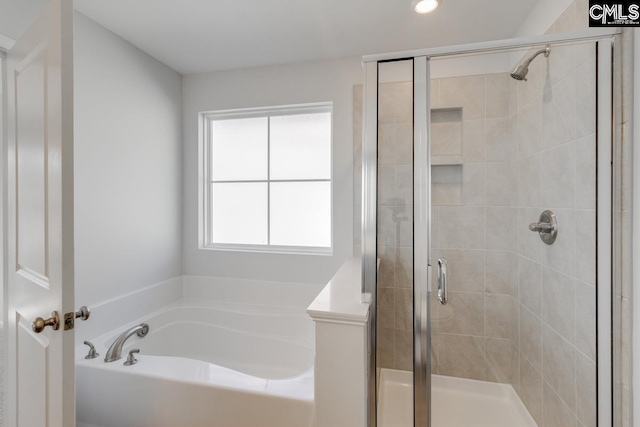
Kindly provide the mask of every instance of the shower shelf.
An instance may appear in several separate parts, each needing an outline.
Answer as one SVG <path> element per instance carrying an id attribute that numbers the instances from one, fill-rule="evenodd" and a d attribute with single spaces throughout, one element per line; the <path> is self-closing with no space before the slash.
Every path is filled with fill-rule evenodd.
<path id="1" fill-rule="evenodd" d="M 463 165 L 463 157 L 460 155 L 433 155 L 431 162 L 432 166 L 440 166 L 459 165 Z"/>

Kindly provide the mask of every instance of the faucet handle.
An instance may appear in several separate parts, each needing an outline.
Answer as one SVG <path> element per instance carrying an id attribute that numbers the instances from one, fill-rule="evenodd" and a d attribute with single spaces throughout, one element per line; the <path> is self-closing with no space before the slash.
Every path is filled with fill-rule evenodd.
<path id="1" fill-rule="evenodd" d="M 124 364 L 126 366 L 130 366 L 135 364 L 139 361 L 135 358 L 135 354 L 136 354 L 140 353 L 140 349 L 132 349 L 129 353 L 127 360 Z"/>
<path id="2" fill-rule="evenodd" d="M 90 347 L 87 356 L 85 356 L 85 359 L 94 359 L 98 357 L 99 355 L 96 351 L 94 346 L 91 342 L 87 341 L 84 341 L 84 344 Z"/>

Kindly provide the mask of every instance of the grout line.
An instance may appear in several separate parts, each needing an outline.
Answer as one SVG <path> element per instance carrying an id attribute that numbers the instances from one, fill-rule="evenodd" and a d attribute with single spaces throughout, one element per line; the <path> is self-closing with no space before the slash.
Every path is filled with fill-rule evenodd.
<path id="1" fill-rule="evenodd" d="M 545 383 L 558 398 L 557 400 L 561 402 L 569 411 L 573 415 L 575 416 L 577 421 L 577 398 L 576 401 L 576 411 L 572 410 L 556 389 L 543 377 L 542 379 L 543 383 L 543 395 L 544 393 L 544 385 Z"/>
<path id="2" fill-rule="evenodd" d="M 496 340 L 509 341 L 510 339 L 511 338 L 490 337 L 492 336 L 479 335 L 467 334 L 455 333 L 438 331 L 437 334 L 440 335 L 444 335 L 460 337 L 464 337 L 486 339 Z"/>

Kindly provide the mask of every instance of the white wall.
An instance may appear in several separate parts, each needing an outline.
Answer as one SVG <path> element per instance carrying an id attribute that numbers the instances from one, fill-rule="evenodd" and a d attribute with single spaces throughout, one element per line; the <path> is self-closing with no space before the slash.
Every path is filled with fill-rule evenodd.
<path id="1" fill-rule="evenodd" d="M 203 275 L 293 282 L 318 283 L 327 281 L 352 253 L 352 190 L 352 141 L 353 137 L 352 98 L 353 86 L 362 82 L 362 70 L 359 57 L 338 60 L 254 68 L 184 76 L 183 80 L 184 148 L 184 211 L 184 272 L 188 275 Z M 334 252 L 332 256 L 270 254 L 198 250 L 198 179 L 197 156 L 198 149 L 197 114 L 201 111 L 308 103 L 332 101 L 334 106 L 333 123 L 333 230 Z"/>
<path id="2" fill-rule="evenodd" d="M 571 4 L 575 0 L 539 0 L 535 7 L 531 11 L 525 20 L 520 26 L 513 36 L 517 38 L 530 36 L 544 34 Z"/>
<path id="3" fill-rule="evenodd" d="M 181 213 L 182 149 L 181 142 L 181 78 L 179 74 L 81 14 L 75 13 L 75 63 L 75 173 L 76 305 L 94 305 L 102 301 L 143 288 L 181 274 L 182 270 Z"/>

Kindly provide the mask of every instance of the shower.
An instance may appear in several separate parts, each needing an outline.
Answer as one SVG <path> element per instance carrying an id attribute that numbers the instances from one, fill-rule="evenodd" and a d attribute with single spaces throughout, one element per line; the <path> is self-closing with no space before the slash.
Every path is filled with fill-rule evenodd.
<path id="1" fill-rule="evenodd" d="M 561 425 L 578 425 L 584 419 L 594 426 L 610 427 L 611 408 L 600 408 L 597 402 L 609 402 L 612 388 L 610 359 L 599 356 L 612 350 L 596 346 L 612 328 L 611 305 L 612 283 L 598 275 L 599 263 L 611 257 L 597 257 L 611 224 L 599 228 L 598 221 L 611 209 L 610 198 L 596 198 L 598 188 L 609 188 L 610 174 L 597 174 L 598 166 L 611 164 L 611 132 L 598 133 L 598 125 L 611 129 L 613 68 L 611 60 L 614 44 L 610 40 L 584 39 L 582 32 L 577 39 L 546 35 L 530 43 L 513 41 L 445 49 L 421 49 L 412 57 L 405 52 L 365 57 L 365 85 L 353 94 L 354 127 L 363 125 L 363 132 L 354 132 L 354 156 L 362 156 L 362 167 L 354 171 L 354 182 L 362 178 L 362 211 L 354 211 L 355 221 L 363 221 L 359 235 L 365 261 L 363 299 L 372 301 L 368 416 L 380 427 L 449 426 L 548 427 L 550 410 L 562 417 Z M 530 232 L 551 227 L 539 212 L 554 211 L 558 222 L 584 231 L 585 236 L 561 234 L 554 247 Z M 504 233 L 491 233 L 491 217 L 501 216 Z M 560 239 L 565 239 L 567 252 L 557 250 Z M 563 162 L 545 162 L 540 159 L 559 156 Z M 529 84 L 517 84 L 506 77 L 525 82 L 532 73 Z M 575 166 L 575 173 L 566 174 L 567 164 Z M 565 293 L 571 297 L 556 305 Z M 495 67 L 486 67 L 496 57 Z M 577 155 L 585 149 L 589 156 Z"/>
<path id="2" fill-rule="evenodd" d="M 548 45 L 543 49 L 539 50 L 530 57 L 524 61 L 521 65 L 516 66 L 516 68 L 510 73 L 511 77 L 517 80 L 522 81 L 522 80 L 527 81 L 526 76 L 529 70 L 529 65 L 538 55 L 542 54 L 546 57 L 548 57 L 550 53 L 550 46 Z"/>

